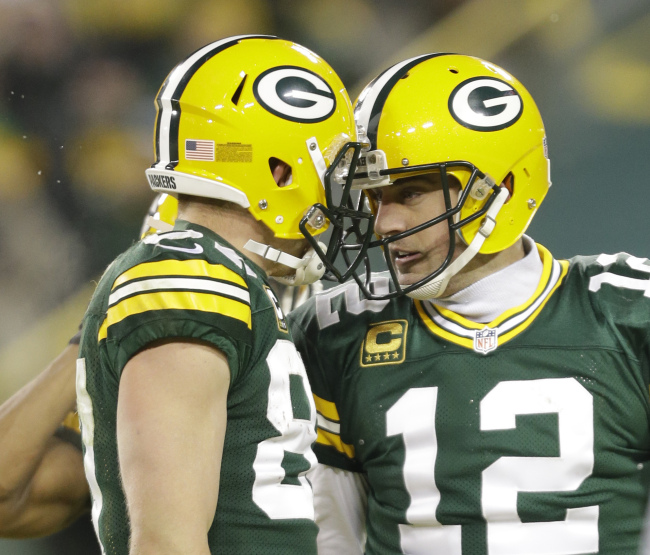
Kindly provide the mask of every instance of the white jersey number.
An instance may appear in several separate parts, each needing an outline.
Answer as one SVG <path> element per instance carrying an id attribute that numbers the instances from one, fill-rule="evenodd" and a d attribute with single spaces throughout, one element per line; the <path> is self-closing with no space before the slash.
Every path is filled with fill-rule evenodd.
<path id="1" fill-rule="evenodd" d="M 607 284 L 626 289 L 644 291 L 644 296 L 650 297 L 650 280 L 627 277 L 608 272 L 604 272 L 592 277 L 589 282 L 589 290 L 593 292 L 599 291 L 603 284 Z M 632 269 L 648 274 L 650 274 L 650 265 L 647 264 L 648 260 L 630 256 L 625 259 L 626 264 Z M 617 255 L 610 255 L 602 254 L 598 257 L 597 261 L 601 266 L 605 267 L 615 263 L 618 257 Z"/>
<path id="2" fill-rule="evenodd" d="M 312 468 L 317 463 L 310 445 L 316 440 L 315 424 L 316 410 L 303 363 L 293 343 L 287 340 L 278 340 L 266 358 L 271 377 L 268 396 L 267 418 L 281 435 L 263 441 L 258 445 L 257 454 L 253 466 L 255 473 L 255 480 L 252 493 L 254 502 L 272 519 L 293 519 L 297 518 L 314 519 L 313 496 L 311 487 L 305 476 L 307 470 L 298 477 L 299 485 L 282 483 L 285 478 L 285 471 L 282 464 L 286 452 L 297 454 L 306 458 Z M 310 406 L 310 420 L 294 419 L 290 389 L 290 375 L 300 376 L 303 389 Z"/>
<path id="3" fill-rule="evenodd" d="M 565 521 L 522 523 L 517 512 L 517 492 L 575 491 L 592 472 L 594 461 L 593 402 L 591 394 L 574 378 L 560 378 L 501 382 L 485 396 L 480 405 L 480 426 L 483 431 L 515 429 L 517 415 L 553 413 L 558 415 L 560 457 L 501 457 L 482 472 L 482 511 L 487 523 L 488 555 L 568 555 L 598 551 L 598 506 L 567 509 Z M 434 472 L 438 449 L 435 422 L 438 387 L 429 387 L 408 390 L 386 414 L 388 436 L 403 434 L 405 448 L 404 481 L 412 500 L 406 514 L 409 525 L 399 525 L 403 552 L 412 554 L 438 552 L 454 555 L 462 554 L 460 525 L 442 525 L 437 521 L 436 512 L 440 499 Z"/>

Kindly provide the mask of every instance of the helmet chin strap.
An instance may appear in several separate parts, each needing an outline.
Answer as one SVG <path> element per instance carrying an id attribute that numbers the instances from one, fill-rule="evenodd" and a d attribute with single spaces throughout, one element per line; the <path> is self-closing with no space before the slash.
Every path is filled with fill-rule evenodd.
<path id="1" fill-rule="evenodd" d="M 418 300 L 427 300 L 441 297 L 443 294 L 451 278 L 467 265 L 474 256 L 478 253 L 484 242 L 490 236 L 496 225 L 496 219 L 497 215 L 503 206 L 509 195 L 508 189 L 502 187 L 493 203 L 488 210 L 483 221 L 474 238 L 465 251 L 454 260 L 440 275 L 416 289 L 408 293 L 407 296 Z"/>
<path id="2" fill-rule="evenodd" d="M 264 258 L 292 268 L 297 271 L 291 276 L 273 276 L 273 279 L 285 285 L 293 286 L 308 285 L 318 281 L 323 275 L 325 271 L 325 266 L 312 247 L 301 259 L 267 245 L 249 239 L 243 248 Z M 319 247 L 325 252 L 327 247 L 319 241 Z"/>

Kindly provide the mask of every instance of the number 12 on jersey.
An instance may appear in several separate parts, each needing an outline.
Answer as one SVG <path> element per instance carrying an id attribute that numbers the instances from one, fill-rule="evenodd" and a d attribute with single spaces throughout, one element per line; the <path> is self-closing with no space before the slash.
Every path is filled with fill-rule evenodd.
<path id="1" fill-rule="evenodd" d="M 568 555 L 598 551 L 598 506 L 567 508 L 565 520 L 550 522 L 522 522 L 517 512 L 517 492 L 550 492 L 575 491 L 592 472 L 594 461 L 593 400 L 591 395 L 574 377 L 534 380 L 508 381 L 497 384 L 480 403 L 480 431 L 515 429 L 517 415 L 554 413 L 558 415 L 560 457 L 501 457 L 482 472 L 481 507 L 487 526 L 487 545 L 489 555 Z M 435 468 L 438 446 L 435 423 L 438 393 L 438 386 L 409 389 L 386 413 L 387 436 L 402 435 L 405 447 L 404 482 L 411 499 L 406 514 L 408 525 L 400 524 L 401 547 L 406 554 L 443 553 L 447 555 L 462 555 L 461 525 L 443 525 L 435 518 L 441 495 L 436 483 Z"/>

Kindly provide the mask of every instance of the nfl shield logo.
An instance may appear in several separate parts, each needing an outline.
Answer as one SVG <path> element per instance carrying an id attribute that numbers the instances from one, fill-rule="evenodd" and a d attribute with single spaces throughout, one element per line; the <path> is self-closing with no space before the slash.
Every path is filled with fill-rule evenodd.
<path id="1" fill-rule="evenodd" d="M 482 330 L 476 330 L 474 341 L 474 351 L 485 354 L 491 351 L 495 350 L 498 344 L 498 330 L 486 327 Z"/>

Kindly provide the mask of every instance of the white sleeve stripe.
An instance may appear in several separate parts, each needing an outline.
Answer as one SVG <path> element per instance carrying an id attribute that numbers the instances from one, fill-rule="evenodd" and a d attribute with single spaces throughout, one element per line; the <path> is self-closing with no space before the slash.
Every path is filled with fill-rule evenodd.
<path id="1" fill-rule="evenodd" d="M 331 421 L 326 418 L 321 414 L 317 412 L 317 419 L 318 427 L 327 431 L 340 435 L 340 424 Z"/>
<path id="2" fill-rule="evenodd" d="M 190 278 L 154 278 L 130 283 L 114 292 L 109 297 L 109 307 L 118 303 L 124 298 L 134 294 L 158 290 L 170 291 L 171 290 L 186 290 L 211 292 L 236 298 L 250 305 L 250 295 L 248 291 L 236 286 L 214 280 Z"/>

